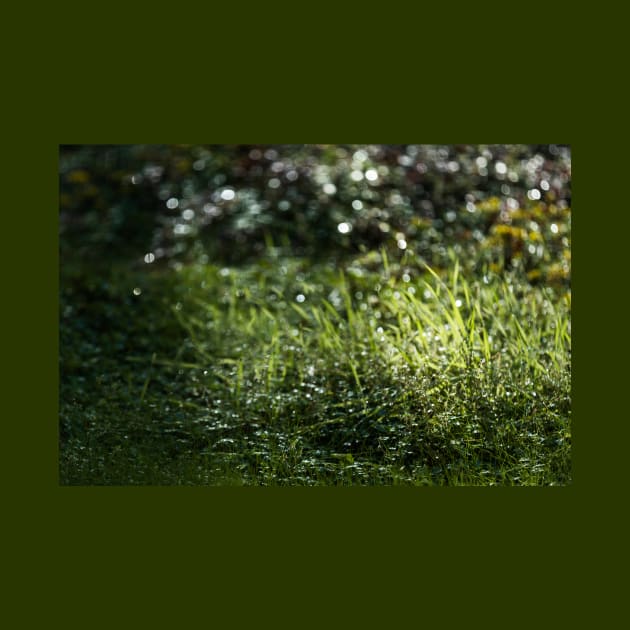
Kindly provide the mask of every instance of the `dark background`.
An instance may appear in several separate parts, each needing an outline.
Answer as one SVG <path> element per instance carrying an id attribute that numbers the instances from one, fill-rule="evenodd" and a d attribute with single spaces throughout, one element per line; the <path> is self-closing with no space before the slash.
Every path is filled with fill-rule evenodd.
<path id="1" fill-rule="evenodd" d="M 449 266 L 452 251 L 466 267 L 479 274 L 491 264 L 494 271 L 516 267 L 525 273 L 530 281 L 570 285 L 571 151 L 567 145 L 342 145 L 313 145 L 61 145 L 60 150 L 60 246 L 62 286 L 73 272 L 98 274 L 120 263 L 140 268 L 147 257 L 157 265 L 189 263 L 244 264 L 270 253 L 343 263 L 360 254 L 385 249 L 395 253 L 402 238 L 422 261 L 436 268 Z"/>

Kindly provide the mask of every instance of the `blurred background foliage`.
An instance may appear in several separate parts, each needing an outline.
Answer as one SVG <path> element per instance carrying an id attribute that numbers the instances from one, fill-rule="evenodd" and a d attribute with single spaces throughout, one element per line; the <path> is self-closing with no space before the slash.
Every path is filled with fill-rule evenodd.
<path id="1" fill-rule="evenodd" d="M 301 256 L 314 260 L 350 261 L 370 267 L 370 253 L 382 248 L 394 255 L 403 254 L 406 265 L 425 262 L 437 268 L 446 267 L 454 253 L 474 273 L 507 269 L 523 273 L 529 282 L 566 286 L 570 284 L 571 192 L 571 153 L 568 145 L 182 145 L 65 145 L 60 147 L 60 244 L 62 265 L 107 266 L 115 260 L 134 264 L 179 265 L 191 262 L 246 263 L 271 254 Z"/>

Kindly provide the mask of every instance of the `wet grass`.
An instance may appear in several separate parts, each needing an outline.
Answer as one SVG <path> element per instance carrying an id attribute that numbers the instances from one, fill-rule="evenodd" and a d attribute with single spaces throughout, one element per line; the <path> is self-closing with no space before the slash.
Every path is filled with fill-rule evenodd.
<path id="1" fill-rule="evenodd" d="M 336 266 L 277 256 L 271 247 L 266 256 L 245 267 L 219 267 L 208 264 L 90 273 L 66 271 L 62 284 L 60 468 L 61 484 L 224 485 L 563 485 L 571 482 L 570 367 L 570 292 L 563 288 L 533 287 L 517 274 L 463 271 L 453 256 L 449 268 L 438 272 L 402 254 L 394 262 L 381 250 Z"/>

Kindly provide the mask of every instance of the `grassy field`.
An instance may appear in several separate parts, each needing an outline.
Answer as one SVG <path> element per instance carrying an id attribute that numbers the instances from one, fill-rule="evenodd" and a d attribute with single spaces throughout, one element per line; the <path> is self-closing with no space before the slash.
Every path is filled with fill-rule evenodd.
<path id="1" fill-rule="evenodd" d="M 571 482 L 571 151 L 567 145 L 91 145 L 62 147 L 60 154 L 60 480 L 61 484 L 408 485 L 551 485 Z"/>
<path id="2" fill-rule="evenodd" d="M 451 251 L 450 264 L 438 273 L 403 250 L 394 256 L 381 249 L 335 264 L 288 257 L 269 247 L 265 255 L 244 267 L 203 264 L 148 266 L 140 271 L 112 267 L 98 274 L 66 270 L 61 297 L 61 366 L 60 479 L 62 484 L 390 485 L 563 485 L 571 482 L 571 296 L 567 287 L 534 286 L 521 274 L 485 267 L 474 274 L 464 270 Z"/>

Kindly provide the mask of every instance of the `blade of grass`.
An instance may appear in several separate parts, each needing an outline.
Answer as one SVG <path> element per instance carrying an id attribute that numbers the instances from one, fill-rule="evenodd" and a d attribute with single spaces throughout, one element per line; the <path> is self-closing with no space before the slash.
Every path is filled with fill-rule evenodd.
<path id="1" fill-rule="evenodd" d="M 140 398 L 140 404 L 142 404 L 144 400 L 149 384 L 151 380 L 153 366 L 156 359 L 156 353 L 153 353 L 147 376 L 145 380 L 141 391 Z"/>

